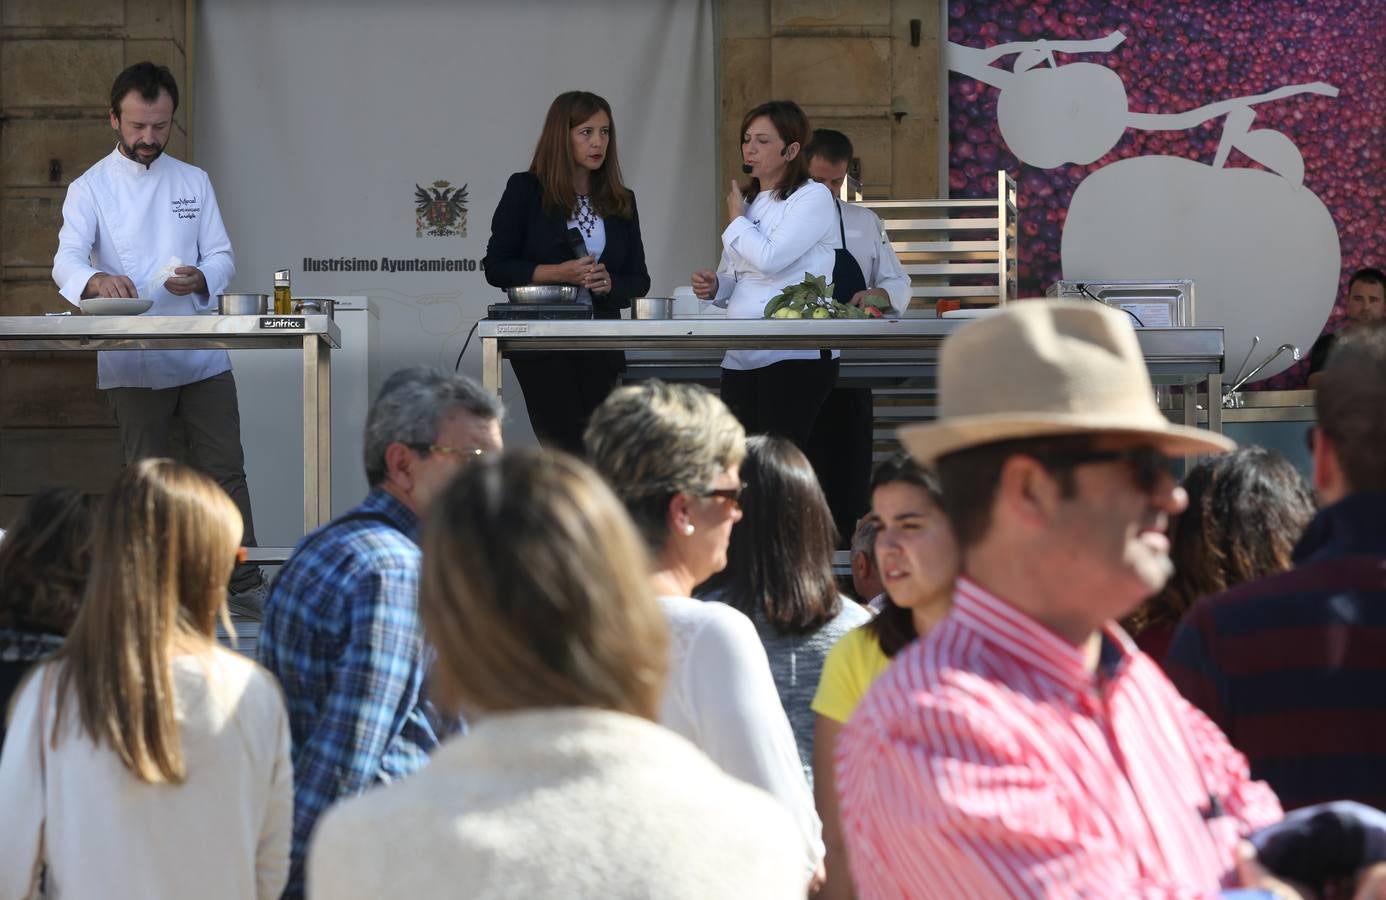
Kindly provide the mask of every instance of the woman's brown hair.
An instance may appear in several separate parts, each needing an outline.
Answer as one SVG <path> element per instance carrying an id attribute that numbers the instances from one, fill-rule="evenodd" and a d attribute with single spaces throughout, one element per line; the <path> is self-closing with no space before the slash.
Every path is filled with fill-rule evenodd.
<path id="1" fill-rule="evenodd" d="M 93 499 L 72 487 L 48 487 L 29 497 L 0 543 L 0 627 L 65 635 L 75 620 L 88 576 L 91 556 L 91 536 L 95 505 Z"/>
<path id="2" fill-rule="evenodd" d="M 586 91 L 570 91 L 557 96 L 550 106 L 529 170 L 542 184 L 544 207 L 572 214 L 577 207 L 577 193 L 573 182 L 574 169 L 578 164 L 572 157 L 570 131 L 599 112 L 605 112 L 610 123 L 609 141 L 602 166 L 591 174 L 589 200 L 594 211 L 601 216 L 631 217 L 633 209 L 631 193 L 623 184 L 617 153 L 617 134 L 610 106 L 604 98 Z"/>
<path id="3" fill-rule="evenodd" d="M 165 459 L 145 459 L 126 467 L 101 505 L 96 524 L 91 570 L 82 607 L 63 646 L 57 654 L 57 698 L 52 739 L 56 746 L 65 700 L 74 697 L 82 730 L 97 744 L 107 743 L 136 778 L 147 783 L 182 783 L 186 776 L 177 723 L 171 666 L 175 645 L 190 642 L 213 646 L 217 617 L 224 612 L 228 582 L 242 535 L 242 519 L 234 503 L 214 481 L 184 465 Z"/>
<path id="4" fill-rule="evenodd" d="M 798 142 L 800 149 L 793 159 L 787 161 L 784 176 L 779 185 L 774 187 L 773 194 L 776 200 L 785 200 L 809 180 L 807 157 L 802 151 L 809 141 L 811 132 L 809 119 L 800 107 L 792 101 L 778 100 L 764 103 L 751 109 L 743 118 L 739 135 L 743 144 L 751 123 L 762 116 L 768 118 L 787 147 Z M 743 193 L 748 204 L 763 190 L 758 178 L 752 177 L 743 188 Z"/>
<path id="5" fill-rule="evenodd" d="M 480 713 L 546 707 L 595 707 L 655 719 L 667 672 L 668 630 L 648 576 L 648 560 L 640 539 L 619 500 L 589 467 L 566 454 L 527 450 L 481 459 L 461 471 L 430 509 L 424 532 L 420 611 L 429 642 L 438 653 L 431 679 L 441 705 Z"/>
<path id="6" fill-rule="evenodd" d="M 1286 571 L 1292 566 L 1292 550 L 1315 511 L 1311 488 L 1285 456 L 1268 448 L 1251 446 L 1203 460 L 1188 473 L 1182 484 L 1188 495 L 1188 507 L 1170 522 L 1169 533 L 1174 573 L 1163 589 L 1123 622 L 1133 635 L 1150 626 L 1174 626 L 1198 598 L 1218 593 L 1238 584 Z"/>
<path id="7" fill-rule="evenodd" d="M 755 618 L 764 619 L 782 634 L 811 634 L 841 612 L 841 598 L 831 566 L 837 536 L 829 506 L 810 462 L 793 443 L 781 437 L 759 435 L 748 438 L 740 473 L 745 486 L 742 496 L 743 518 L 731 532 L 727 566 L 697 589 L 700 595 L 718 592 L 717 598 Z"/>

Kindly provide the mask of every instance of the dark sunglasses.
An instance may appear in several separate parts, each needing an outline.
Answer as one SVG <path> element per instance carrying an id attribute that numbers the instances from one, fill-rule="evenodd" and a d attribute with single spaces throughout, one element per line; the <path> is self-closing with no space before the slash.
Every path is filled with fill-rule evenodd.
<path id="1" fill-rule="evenodd" d="M 1177 482 L 1179 459 L 1171 457 L 1152 447 L 1144 446 L 1118 450 L 1093 450 L 1068 453 L 1033 454 L 1034 458 L 1051 471 L 1075 468 L 1082 465 L 1111 462 L 1122 462 L 1131 466 L 1137 486 L 1145 493 L 1154 491 L 1166 476 Z"/>
<path id="2" fill-rule="evenodd" d="M 739 506 L 744 492 L 748 487 L 746 483 L 742 483 L 737 486 L 729 488 L 709 489 L 698 492 L 698 496 L 706 498 L 721 498 Z"/>

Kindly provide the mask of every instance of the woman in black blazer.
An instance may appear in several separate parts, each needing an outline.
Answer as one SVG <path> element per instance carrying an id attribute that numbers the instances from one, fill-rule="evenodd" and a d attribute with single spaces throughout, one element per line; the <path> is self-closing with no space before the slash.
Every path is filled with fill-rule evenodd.
<path id="1" fill-rule="evenodd" d="M 532 284 L 568 284 L 580 287 L 578 301 L 592 304 L 595 319 L 618 319 L 635 297 L 645 295 L 650 285 L 633 192 L 622 184 L 610 106 L 601 96 L 576 90 L 559 95 L 551 104 L 529 171 L 511 175 L 494 215 L 484 266 L 488 283 L 501 288 Z M 583 456 L 582 433 L 591 412 L 604 400 L 624 370 L 624 354 L 619 351 L 554 351 L 514 354 L 511 358 L 536 435 L 542 444 Z M 576 259 L 569 240 L 569 228 L 578 228 L 588 252 Z"/>

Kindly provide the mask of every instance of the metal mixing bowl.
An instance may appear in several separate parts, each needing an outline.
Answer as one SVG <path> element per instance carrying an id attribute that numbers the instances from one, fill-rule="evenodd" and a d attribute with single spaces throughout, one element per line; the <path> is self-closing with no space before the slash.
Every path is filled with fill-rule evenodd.
<path id="1" fill-rule="evenodd" d="M 269 302 L 269 295 L 265 294 L 245 293 L 223 293 L 218 296 L 218 310 L 221 315 L 263 315 L 267 314 Z"/>
<path id="2" fill-rule="evenodd" d="M 512 287 L 505 290 L 510 302 L 520 304 L 571 304 L 577 301 L 578 287 L 571 285 L 528 285 Z"/>

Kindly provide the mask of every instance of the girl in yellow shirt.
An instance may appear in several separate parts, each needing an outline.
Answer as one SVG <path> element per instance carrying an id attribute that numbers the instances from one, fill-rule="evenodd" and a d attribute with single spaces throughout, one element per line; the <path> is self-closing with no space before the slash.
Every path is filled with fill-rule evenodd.
<path id="1" fill-rule="evenodd" d="M 839 900 L 853 895 L 839 824 L 832 763 L 837 735 L 875 679 L 887 668 L 892 657 L 917 637 L 924 635 L 948 613 L 958 562 L 958 550 L 940 505 L 940 490 L 935 476 L 907 457 L 882 463 L 873 473 L 871 518 L 877 529 L 873 555 L 885 588 L 885 607 L 876 618 L 848 633 L 833 646 L 826 657 L 811 709 L 816 713 L 813 757 L 814 791 L 827 851 L 827 879 L 818 900 Z"/>

